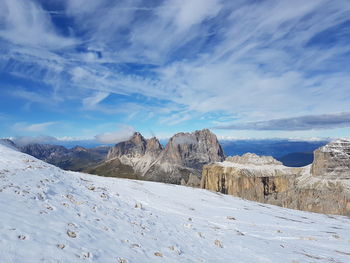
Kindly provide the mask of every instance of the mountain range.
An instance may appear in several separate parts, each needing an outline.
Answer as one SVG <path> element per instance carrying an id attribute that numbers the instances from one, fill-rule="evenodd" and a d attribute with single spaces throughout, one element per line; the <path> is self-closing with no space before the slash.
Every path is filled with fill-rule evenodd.
<path id="1" fill-rule="evenodd" d="M 207 129 L 196 131 L 192 133 L 179 133 L 171 137 L 165 147 L 161 145 L 157 138 L 146 139 L 138 132 L 134 133 L 130 140 L 123 142 L 117 144 L 109 150 L 106 160 L 94 167 L 87 169 L 86 172 L 107 176 L 119 176 L 136 179 L 194 186 L 199 186 L 200 182 L 202 167 L 206 164 L 224 160 L 224 153 L 215 135 Z"/>
<path id="2" fill-rule="evenodd" d="M 69 149 L 63 146 L 58 145 L 42 144 L 34 143 L 36 144 L 29 144 L 22 146 L 16 146 L 19 150 L 30 155 L 66 170 L 81 171 L 95 164 L 104 160 L 110 148 L 111 147 L 105 146 L 101 146 L 93 148 L 86 148 L 79 146 Z"/>

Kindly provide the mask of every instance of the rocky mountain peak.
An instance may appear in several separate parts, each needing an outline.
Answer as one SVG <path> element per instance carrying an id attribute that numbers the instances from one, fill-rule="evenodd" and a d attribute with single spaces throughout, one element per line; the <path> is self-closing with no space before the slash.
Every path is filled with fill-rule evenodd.
<path id="1" fill-rule="evenodd" d="M 127 141 L 121 142 L 117 144 L 111 148 L 108 154 L 107 159 L 112 159 L 112 158 L 125 156 L 132 157 L 141 157 L 150 154 L 154 156 L 158 156 L 161 152 L 163 148 L 158 139 L 154 137 L 150 139 L 145 139 L 139 132 L 135 132 L 131 138 Z"/>
<path id="2" fill-rule="evenodd" d="M 73 150 L 71 151 L 80 152 L 87 152 L 87 149 L 81 146 L 76 146 L 70 150 Z"/>
<path id="3" fill-rule="evenodd" d="M 350 179 L 350 139 L 338 139 L 314 151 L 314 161 L 312 165 L 312 176 L 320 176 L 328 178 L 337 179 Z"/>
<path id="4" fill-rule="evenodd" d="M 142 133 L 137 132 L 136 131 L 130 139 L 130 141 L 134 143 L 135 145 L 142 144 L 147 140 L 140 134 Z"/>
<path id="5" fill-rule="evenodd" d="M 146 153 L 157 155 L 159 155 L 163 149 L 163 148 L 159 141 L 156 137 L 152 137 L 152 138 L 147 140 L 146 149 Z"/>
<path id="6" fill-rule="evenodd" d="M 165 150 L 163 158 L 170 162 L 187 167 L 197 169 L 201 169 L 203 165 L 208 163 L 220 161 L 224 161 L 224 154 L 215 134 L 214 134 L 207 129 L 203 129 L 192 133 L 179 133 L 170 138 Z"/>
<path id="7" fill-rule="evenodd" d="M 116 157 L 127 156 L 134 157 L 138 156 L 142 156 L 145 154 L 146 150 L 147 142 L 145 138 L 138 132 L 135 132 L 131 138 L 127 141 L 121 142 L 117 144 L 113 147 L 110 150 L 107 156 L 107 159 L 111 159 Z"/>
<path id="8" fill-rule="evenodd" d="M 127 141 L 119 143 L 110 149 L 105 165 L 100 165 L 99 169 L 105 169 L 111 172 L 111 168 L 107 164 L 112 160 L 119 159 L 121 164 L 117 169 L 123 169 L 130 166 L 134 172 L 133 177 L 156 181 L 179 184 L 184 182 L 189 185 L 200 185 L 200 176 L 203 165 L 214 162 L 223 161 L 224 157 L 223 151 L 215 135 L 208 129 L 203 130 L 197 131 L 190 133 L 179 133 L 170 138 L 168 144 L 164 149 L 157 138 L 145 139 L 140 133 L 136 133 Z"/>

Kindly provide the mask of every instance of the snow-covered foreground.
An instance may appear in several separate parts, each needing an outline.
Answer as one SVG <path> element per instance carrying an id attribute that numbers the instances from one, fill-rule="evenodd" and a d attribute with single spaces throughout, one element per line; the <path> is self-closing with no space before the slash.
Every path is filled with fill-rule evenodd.
<path id="1" fill-rule="evenodd" d="M 0 262 L 135 262 L 139 263 L 152 262 L 350 262 L 350 219 L 345 217 L 330 216 L 286 209 L 252 202 L 199 189 L 156 183 L 99 177 L 91 175 L 63 171 L 27 155 L 0 145 Z"/>

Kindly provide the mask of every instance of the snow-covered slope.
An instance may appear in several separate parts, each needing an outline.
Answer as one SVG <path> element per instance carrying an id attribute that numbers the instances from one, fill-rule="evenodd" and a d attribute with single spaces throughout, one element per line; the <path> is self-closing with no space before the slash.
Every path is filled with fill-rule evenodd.
<path id="1" fill-rule="evenodd" d="M 350 262 L 350 219 L 345 217 L 324 215 L 292 210 L 246 201 L 230 196 L 222 195 L 204 190 L 166 184 L 100 177 L 84 174 L 64 171 L 0 144 L 0 262 L 146 262 Z"/>

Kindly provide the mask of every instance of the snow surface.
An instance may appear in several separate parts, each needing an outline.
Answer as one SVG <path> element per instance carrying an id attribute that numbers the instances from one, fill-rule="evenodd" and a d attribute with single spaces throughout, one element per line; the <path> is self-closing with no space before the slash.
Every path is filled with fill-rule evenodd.
<path id="1" fill-rule="evenodd" d="M 350 262 L 350 220 L 346 217 L 325 215 L 287 209 L 248 201 L 200 189 L 157 183 L 108 178 L 72 172 L 67 172 L 0 144 L 0 262 L 135 262 L 139 263 L 150 262 L 319 262 Z"/>
<path id="2" fill-rule="evenodd" d="M 293 167 L 288 167 L 281 164 L 256 164 L 248 163 L 246 164 L 238 163 L 230 161 L 225 161 L 221 162 L 217 162 L 214 164 L 219 166 L 224 167 L 224 172 L 228 172 L 226 168 L 236 168 L 239 170 L 244 170 L 246 176 L 258 177 L 273 176 L 280 176 L 281 174 L 290 175 L 294 175 L 295 173 L 302 172 L 302 170 L 308 167 L 297 168 Z"/>

